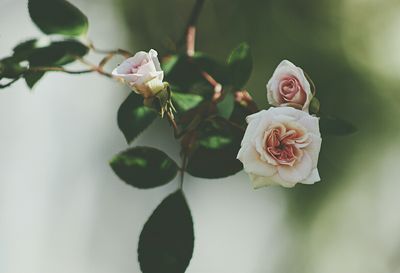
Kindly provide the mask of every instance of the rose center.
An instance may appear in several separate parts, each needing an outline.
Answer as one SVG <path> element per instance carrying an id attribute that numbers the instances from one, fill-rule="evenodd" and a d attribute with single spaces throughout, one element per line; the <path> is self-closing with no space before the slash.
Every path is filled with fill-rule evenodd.
<path id="1" fill-rule="evenodd" d="M 133 65 L 131 69 L 131 71 L 133 74 L 137 73 L 140 67 L 148 63 L 148 61 L 145 57 L 141 62 L 138 63 Z"/>
<path id="2" fill-rule="evenodd" d="M 293 166 L 296 161 L 302 154 L 300 147 L 304 140 L 303 134 L 294 129 L 287 129 L 284 127 L 278 127 L 266 131 L 264 139 L 264 148 L 268 155 L 279 165 L 286 165 Z"/>
<path id="3" fill-rule="evenodd" d="M 289 76 L 282 79 L 279 84 L 279 92 L 281 96 L 282 102 L 291 103 L 301 104 L 301 105 L 305 103 L 306 98 L 306 94 L 298 79 L 293 76 Z"/>

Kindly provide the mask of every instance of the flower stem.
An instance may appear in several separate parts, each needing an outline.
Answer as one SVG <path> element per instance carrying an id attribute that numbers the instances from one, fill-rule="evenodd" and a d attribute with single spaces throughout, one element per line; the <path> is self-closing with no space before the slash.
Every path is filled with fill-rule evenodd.
<path id="1" fill-rule="evenodd" d="M 180 178 L 179 189 L 183 189 L 184 176 L 186 168 L 187 162 L 188 157 L 186 152 L 185 151 L 183 155 L 182 166 L 180 170 Z"/>
<path id="2" fill-rule="evenodd" d="M 196 0 L 189 18 L 185 28 L 184 33 L 178 43 L 178 47 L 181 47 L 186 41 L 186 45 L 187 53 L 189 56 L 193 56 L 195 49 L 195 38 L 196 28 L 197 22 L 204 4 L 205 0 Z"/>
<path id="3" fill-rule="evenodd" d="M 108 50 L 98 49 L 98 48 L 94 46 L 94 44 L 90 41 L 88 45 L 88 47 L 94 51 L 95 52 L 101 54 L 110 54 L 114 56 L 115 55 L 121 55 L 125 57 L 126 58 L 128 58 L 134 55 L 130 52 L 126 50 L 122 49 Z"/>
<path id="4" fill-rule="evenodd" d="M 48 67 L 42 66 L 44 67 L 32 67 L 27 71 L 34 72 L 62 72 L 70 74 L 81 74 L 90 73 L 96 71 L 96 70 L 92 68 L 93 69 L 82 70 L 74 71 L 68 70 L 62 67 Z"/>
<path id="5" fill-rule="evenodd" d="M 14 83 L 19 80 L 20 77 L 19 77 L 17 78 L 16 78 L 3 85 L 1 83 L 0 85 L 0 89 L 2 89 L 10 86 Z"/>

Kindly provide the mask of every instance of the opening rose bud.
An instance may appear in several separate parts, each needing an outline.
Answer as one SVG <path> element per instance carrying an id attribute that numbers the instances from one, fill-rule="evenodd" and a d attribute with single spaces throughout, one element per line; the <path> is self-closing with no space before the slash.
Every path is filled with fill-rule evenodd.
<path id="1" fill-rule="evenodd" d="M 276 106 L 291 106 L 308 112 L 310 102 L 313 96 L 311 91 L 310 86 L 302 69 L 296 66 L 288 60 L 283 60 L 278 66 L 274 72 L 273 75 L 267 84 L 267 96 L 269 104 Z"/>
<path id="2" fill-rule="evenodd" d="M 139 94 L 143 95 L 143 97 L 148 98 L 160 91 L 164 88 L 163 82 L 164 74 L 161 68 L 160 63 L 157 57 L 158 55 L 157 51 L 151 49 L 148 53 L 143 51 L 137 53 L 132 57 L 127 59 L 117 67 L 113 70 L 112 75 L 117 78 L 123 80 L 134 91 Z"/>
<path id="3" fill-rule="evenodd" d="M 299 183 L 308 184 L 312 184 L 320 180 L 319 174 L 317 168 L 318 158 L 322 141 L 319 129 L 319 119 L 303 111 L 290 107 L 273 107 L 268 110 L 263 110 L 247 117 L 248 126 L 245 133 L 237 158 L 243 163 L 244 169 L 249 175 L 255 188 L 271 185 L 281 185 L 285 187 L 292 187 Z"/>

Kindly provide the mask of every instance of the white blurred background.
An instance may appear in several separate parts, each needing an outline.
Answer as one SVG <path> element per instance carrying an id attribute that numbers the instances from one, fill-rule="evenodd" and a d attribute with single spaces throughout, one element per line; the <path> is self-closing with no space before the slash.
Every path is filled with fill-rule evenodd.
<path id="1" fill-rule="evenodd" d="M 0 92 L 0 273 L 140 273 L 136 252 L 139 233 L 147 218 L 163 198 L 176 188 L 176 181 L 154 190 L 138 190 L 126 185 L 115 176 L 107 163 L 114 155 L 128 147 L 117 126 L 116 112 L 129 91 L 118 83 L 95 74 L 78 76 L 48 73 L 31 92 L 22 81 Z M 398 124 L 388 124 L 391 136 L 382 136 L 373 142 L 361 141 L 345 166 L 339 162 L 332 163 L 332 168 L 340 169 L 341 186 L 315 204 L 314 213 L 302 222 L 302 207 L 308 200 L 294 199 L 289 190 L 275 187 L 253 190 L 246 175 L 242 173 L 225 179 L 209 181 L 186 177 L 184 187 L 195 224 L 195 246 L 193 258 L 188 268 L 187 273 L 275 273 L 279 272 L 336 273 L 367 273 L 400 272 L 400 181 Z M 374 43 L 364 45 L 366 54 L 358 57 L 357 39 L 348 30 L 356 31 L 359 22 L 366 18 L 350 10 L 373 9 L 384 1 L 352 1 L 341 2 L 342 13 L 337 15 L 346 22 L 341 41 L 350 59 L 362 60 L 355 69 L 360 73 L 378 73 L 387 80 L 395 81 L 399 74 L 386 66 L 394 63 L 396 68 L 400 67 L 399 54 L 392 44 L 398 44 L 399 7 L 393 2 L 393 20 L 387 19 L 386 36 L 377 28 L 382 46 L 396 54 L 391 58 L 377 58 L 376 54 L 388 51 Z M 148 48 L 132 48 L 125 22 L 113 2 L 105 0 L 71 0 L 91 19 L 90 36 L 99 48 L 126 48 L 134 51 Z M 14 45 L 25 39 L 42 35 L 29 19 L 25 1 L 0 0 L 0 56 L 6 56 Z M 178 161 L 178 146 L 171 137 L 160 138 L 159 131 L 171 131 L 166 121 L 158 121 L 134 143 L 160 147 Z M 360 134 L 325 142 L 338 146 L 338 153 L 343 157 L 349 156 L 340 146 L 347 141 L 357 142 Z M 389 92 L 382 96 L 388 102 L 386 111 L 397 114 L 398 99 L 390 100 L 393 94 Z M 312 187 L 324 187 L 323 183 L 336 183 L 332 179 Z M 301 187 L 302 191 L 308 191 L 311 187 Z M 379 79 L 370 84 L 379 86 Z M 376 14 L 368 10 L 368 15 Z"/>

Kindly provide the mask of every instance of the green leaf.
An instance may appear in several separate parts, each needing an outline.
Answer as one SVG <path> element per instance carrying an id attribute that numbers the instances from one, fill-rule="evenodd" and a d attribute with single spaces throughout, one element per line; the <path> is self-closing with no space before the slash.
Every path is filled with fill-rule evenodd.
<path id="1" fill-rule="evenodd" d="M 192 257 L 194 245 L 194 234 L 192 217 L 188 206 L 182 191 L 178 190 L 167 197 L 162 202 L 156 209 L 145 224 L 139 238 L 138 253 L 138 257 L 141 269 L 143 273 L 184 273 L 189 264 Z"/>
<path id="2" fill-rule="evenodd" d="M 32 89 L 39 80 L 43 77 L 45 73 L 43 72 L 29 72 L 24 74 L 25 81 L 28 86 L 28 87 Z"/>
<path id="3" fill-rule="evenodd" d="M 202 72 L 205 72 L 212 76 L 219 83 L 224 85 L 229 83 L 229 68 L 226 64 L 222 64 L 210 56 L 206 54 L 201 52 L 197 52 L 192 58 L 192 60 L 197 68 Z"/>
<path id="4" fill-rule="evenodd" d="M 162 65 L 167 69 L 165 76 L 166 80 L 173 85 L 177 86 L 182 90 L 186 90 L 192 94 L 192 90 L 194 86 L 202 86 L 206 85 L 211 94 L 213 93 L 213 89 L 204 77 L 203 72 L 206 72 L 211 75 L 217 81 L 222 84 L 228 83 L 227 82 L 229 74 L 227 66 L 219 63 L 203 53 L 196 53 L 194 56 L 190 57 L 186 55 L 177 55 L 169 57 Z"/>
<path id="5" fill-rule="evenodd" d="M 174 67 L 178 61 L 179 60 L 179 56 L 177 55 L 172 55 L 163 59 L 161 65 L 163 72 L 164 70 L 165 75 L 168 75 Z"/>
<path id="6" fill-rule="evenodd" d="M 179 169 L 176 163 L 167 155 L 163 152 L 157 149 L 149 147 L 135 147 L 120 153 L 113 158 L 110 163 L 111 167 L 118 177 L 130 185 L 142 189 L 154 188 L 165 184 L 174 179 Z"/>
<path id="7" fill-rule="evenodd" d="M 233 111 L 230 118 L 230 121 L 244 128 L 247 126 L 246 117 L 254 113 L 247 107 L 235 101 L 235 103 Z"/>
<path id="8" fill-rule="evenodd" d="M 234 109 L 235 103 L 234 93 L 229 89 L 224 92 L 227 92 L 223 100 L 217 104 L 217 111 L 218 115 L 226 119 L 229 119 Z"/>
<path id="9" fill-rule="evenodd" d="M 341 136 L 349 135 L 354 133 L 357 132 L 357 128 L 352 124 L 349 122 L 339 118 L 331 116 L 321 116 L 320 121 L 320 129 L 322 134 L 334 135 Z"/>
<path id="10" fill-rule="evenodd" d="M 2 78 L 15 79 L 21 76 L 27 69 L 27 67 L 21 65 L 19 60 L 15 58 L 11 57 L 6 57 L 8 58 L 1 59 L 0 62 L 0 79 Z"/>
<path id="11" fill-rule="evenodd" d="M 172 92 L 172 101 L 179 114 L 181 112 L 185 112 L 196 107 L 197 106 L 203 101 L 203 97 L 199 95 L 193 94 L 188 94 L 176 92 Z"/>
<path id="12" fill-rule="evenodd" d="M 239 160 L 235 159 L 240 148 L 240 144 L 243 137 L 244 130 L 234 126 L 224 119 L 217 117 L 213 119 L 204 121 L 199 127 L 198 134 L 195 139 L 193 152 L 189 156 L 187 168 L 187 172 L 193 176 L 203 178 L 220 178 L 232 175 L 238 172 L 242 169 L 242 165 Z"/>
<path id="13" fill-rule="evenodd" d="M 154 110 L 143 105 L 143 98 L 139 95 L 132 92 L 127 98 L 121 105 L 118 111 L 118 115 L 117 119 L 118 125 L 120 129 L 124 135 L 127 142 L 130 143 L 156 119 L 158 115 Z"/>
<path id="14" fill-rule="evenodd" d="M 28 5 L 29 13 L 32 20 L 38 27 L 43 32 L 46 34 L 60 34 L 68 36 L 78 36 L 86 34 L 88 29 L 88 18 L 77 8 L 75 6 L 64 0 L 29 0 Z"/>
<path id="15" fill-rule="evenodd" d="M 18 60 L 22 61 L 23 60 L 27 60 L 27 59 L 32 53 L 35 49 L 39 47 L 38 44 L 38 40 L 36 39 L 30 39 L 19 44 L 13 48 L 13 57 Z"/>
<path id="16" fill-rule="evenodd" d="M 63 41 L 59 41 L 53 42 L 48 46 L 36 48 L 32 50 L 27 58 L 31 66 L 62 66 L 75 61 L 77 57 L 82 57 L 87 54 L 89 50 L 88 47 L 78 41 L 74 40 L 65 40 Z"/>
<path id="17" fill-rule="evenodd" d="M 314 96 L 311 101 L 310 103 L 309 110 L 310 108 L 310 113 L 313 114 L 318 114 L 320 109 L 320 102 L 317 97 Z"/>
<path id="18" fill-rule="evenodd" d="M 251 53 L 249 45 L 247 43 L 243 43 L 236 47 L 232 52 L 228 58 L 227 62 L 229 66 L 231 75 L 231 81 L 234 86 L 238 89 L 242 89 L 249 79 L 251 74 L 253 65 Z"/>

